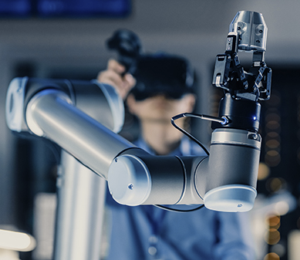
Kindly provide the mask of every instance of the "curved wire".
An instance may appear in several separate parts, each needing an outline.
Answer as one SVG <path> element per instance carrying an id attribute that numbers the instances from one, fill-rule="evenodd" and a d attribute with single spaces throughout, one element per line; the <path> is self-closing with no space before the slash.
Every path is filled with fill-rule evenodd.
<path id="1" fill-rule="evenodd" d="M 193 117 L 202 119 L 216 122 L 220 123 L 224 125 L 228 123 L 228 118 L 224 116 L 221 118 L 204 115 L 188 113 L 182 113 L 171 118 L 171 122 L 173 126 L 184 134 L 186 135 L 195 142 L 205 151 L 208 156 L 209 154 L 209 152 L 208 151 L 201 142 L 197 140 L 194 136 L 189 133 L 175 124 L 175 120 L 185 117 Z"/>
<path id="2" fill-rule="evenodd" d="M 208 151 L 201 142 L 196 139 L 196 138 L 186 131 L 178 126 L 177 124 L 176 126 L 175 120 L 176 120 L 183 117 L 187 117 L 187 114 L 189 113 L 182 113 L 184 114 L 180 114 L 171 118 L 171 122 L 173 126 L 184 134 L 186 135 L 195 142 L 204 150 L 207 155 L 209 155 L 209 152 Z"/>

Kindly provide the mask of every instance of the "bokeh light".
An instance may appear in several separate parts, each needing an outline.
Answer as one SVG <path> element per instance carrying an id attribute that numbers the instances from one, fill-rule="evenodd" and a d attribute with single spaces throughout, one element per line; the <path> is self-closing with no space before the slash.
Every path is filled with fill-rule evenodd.
<path id="1" fill-rule="evenodd" d="M 286 181 L 282 178 L 270 178 L 266 183 L 266 188 L 269 192 L 273 192 L 273 193 L 278 191 L 286 187 Z"/>
<path id="2" fill-rule="evenodd" d="M 267 178 L 269 176 L 270 172 L 270 168 L 264 163 L 260 163 L 259 165 L 258 172 L 258 177 L 257 175 L 258 180 L 263 180 Z"/>
<path id="3" fill-rule="evenodd" d="M 281 215 L 282 216 L 288 213 L 289 211 L 289 204 L 285 201 L 279 201 L 281 202 L 277 202 L 275 205 L 275 206 L 274 210 L 277 215 Z"/>
<path id="4" fill-rule="evenodd" d="M 268 218 L 268 224 L 270 227 L 278 229 L 280 226 L 280 216 L 272 216 Z"/>
<path id="5" fill-rule="evenodd" d="M 280 260 L 280 258 L 277 254 L 272 252 L 273 253 L 268 253 L 264 258 L 264 260 Z"/>
<path id="6" fill-rule="evenodd" d="M 269 245 L 273 245 L 277 244 L 280 240 L 280 233 L 277 229 L 273 228 L 271 228 L 267 231 L 269 232 L 266 232 L 265 236 L 265 240 Z"/>
<path id="7" fill-rule="evenodd" d="M 281 161 L 281 157 L 279 152 L 275 150 L 272 150 L 268 151 L 265 155 L 265 160 L 266 164 L 270 165 L 269 166 L 273 167 L 277 166 L 280 162 Z"/>

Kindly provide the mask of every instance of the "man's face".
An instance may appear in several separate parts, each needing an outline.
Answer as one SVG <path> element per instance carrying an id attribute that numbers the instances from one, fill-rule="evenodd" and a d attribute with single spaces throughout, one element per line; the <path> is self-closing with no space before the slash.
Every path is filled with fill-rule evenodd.
<path id="1" fill-rule="evenodd" d="M 178 99 L 174 99 L 166 98 L 164 94 L 160 94 L 155 96 L 150 97 L 142 101 L 136 101 L 133 95 L 129 95 L 127 99 L 127 104 L 129 108 L 131 113 L 135 114 L 141 121 L 149 121 L 165 123 L 163 122 L 169 122 L 172 117 L 178 114 L 185 113 L 189 113 L 193 110 L 195 102 L 195 96 L 192 94 L 185 94 L 182 98 Z"/>

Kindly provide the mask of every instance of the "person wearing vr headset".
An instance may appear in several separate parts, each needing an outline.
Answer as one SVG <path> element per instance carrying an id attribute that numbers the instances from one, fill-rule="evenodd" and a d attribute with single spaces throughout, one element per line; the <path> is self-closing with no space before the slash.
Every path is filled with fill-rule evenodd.
<path id="1" fill-rule="evenodd" d="M 228 259 L 251 260 L 255 259 L 249 221 L 246 213 L 229 213 L 213 211 L 205 208 L 185 213 L 168 211 L 151 205 L 145 205 L 133 207 L 117 204 L 107 193 L 107 206 L 110 212 L 111 220 L 109 247 L 107 259 L 137 260 L 148 259 L 192 260 L 197 259 Z M 189 62 L 184 58 L 178 56 L 164 55 L 146 55 L 138 61 L 134 75 L 125 72 L 126 68 L 115 60 L 109 60 L 107 69 L 98 74 L 98 82 L 112 84 L 127 103 L 130 112 L 138 117 L 141 127 L 141 133 L 139 138 L 134 144 L 152 154 L 161 155 L 175 155 L 182 156 L 206 154 L 200 146 L 193 142 L 172 126 L 170 119 L 175 115 L 193 111 L 196 99 L 193 80 L 194 76 Z M 180 120 L 177 125 L 184 129 L 184 120 Z"/>

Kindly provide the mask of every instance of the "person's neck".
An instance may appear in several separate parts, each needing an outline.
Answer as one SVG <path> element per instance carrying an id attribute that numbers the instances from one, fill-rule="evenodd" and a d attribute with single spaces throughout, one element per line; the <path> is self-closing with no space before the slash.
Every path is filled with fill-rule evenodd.
<path id="1" fill-rule="evenodd" d="M 182 137 L 182 133 L 175 128 L 170 122 L 151 122 L 145 121 L 141 123 L 142 129 L 142 135 L 146 143 L 155 151 L 157 155 L 166 155 L 170 153 L 179 147 Z"/>

